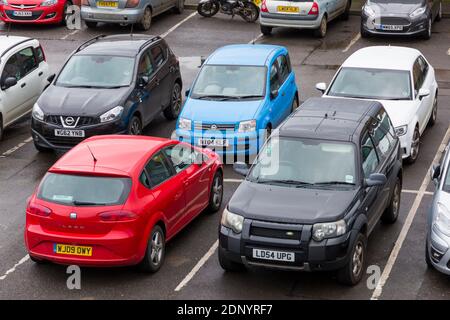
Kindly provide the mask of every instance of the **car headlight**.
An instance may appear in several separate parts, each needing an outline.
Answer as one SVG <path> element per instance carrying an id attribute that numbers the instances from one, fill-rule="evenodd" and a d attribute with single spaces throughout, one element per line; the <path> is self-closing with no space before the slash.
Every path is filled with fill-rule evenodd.
<path id="1" fill-rule="evenodd" d="M 178 124 L 179 129 L 187 130 L 191 130 L 192 122 L 191 120 L 183 118 L 180 118 Z"/>
<path id="2" fill-rule="evenodd" d="M 371 17 L 375 16 L 375 10 L 371 7 L 366 5 L 365 7 L 364 5 L 363 11 L 367 16 Z"/>
<path id="3" fill-rule="evenodd" d="M 425 13 L 426 9 L 427 8 L 422 7 L 420 8 L 419 8 L 413 11 L 409 16 L 412 18 L 418 17 L 419 16 Z"/>
<path id="4" fill-rule="evenodd" d="M 44 119 L 44 113 L 37 103 L 35 103 L 32 110 L 32 117 L 38 120 L 43 121 Z"/>
<path id="5" fill-rule="evenodd" d="M 106 112 L 100 116 L 100 122 L 103 123 L 113 121 L 118 119 L 121 115 L 124 109 L 122 106 L 118 106 Z"/>
<path id="6" fill-rule="evenodd" d="M 256 120 L 251 120 L 247 121 L 243 121 L 239 123 L 239 128 L 238 132 L 251 132 L 256 130 Z"/>
<path id="7" fill-rule="evenodd" d="M 58 0 L 46 0 L 42 2 L 41 5 L 41 6 L 46 7 L 56 5 L 58 2 Z"/>
<path id="8" fill-rule="evenodd" d="M 402 136 L 406 134 L 408 130 L 408 126 L 406 125 L 402 126 L 400 126 L 395 128 L 395 132 L 397 136 Z"/>
<path id="9" fill-rule="evenodd" d="M 446 206 L 441 203 L 437 203 L 437 213 L 436 217 L 434 221 L 435 227 L 440 231 L 447 236 L 450 236 L 450 212 Z"/>
<path id="10" fill-rule="evenodd" d="M 243 225 L 244 217 L 241 216 L 236 214 L 232 213 L 225 208 L 223 212 L 222 217 L 221 224 L 225 227 L 232 229 L 235 233 L 241 233 Z"/>
<path id="11" fill-rule="evenodd" d="M 343 219 L 339 221 L 330 223 L 322 223 L 314 224 L 313 227 L 313 239 L 316 241 L 321 241 L 324 239 L 328 238 L 332 238 L 340 236 L 346 233 L 346 223 Z"/>

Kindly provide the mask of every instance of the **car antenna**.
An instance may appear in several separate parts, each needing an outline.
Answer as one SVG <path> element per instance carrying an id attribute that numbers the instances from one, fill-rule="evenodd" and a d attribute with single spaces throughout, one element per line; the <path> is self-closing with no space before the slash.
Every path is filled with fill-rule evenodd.
<path id="1" fill-rule="evenodd" d="M 92 151 L 89 146 L 90 145 L 86 145 L 92 157 L 94 162 L 94 167 L 97 161 L 97 159 L 94 155 Z"/>

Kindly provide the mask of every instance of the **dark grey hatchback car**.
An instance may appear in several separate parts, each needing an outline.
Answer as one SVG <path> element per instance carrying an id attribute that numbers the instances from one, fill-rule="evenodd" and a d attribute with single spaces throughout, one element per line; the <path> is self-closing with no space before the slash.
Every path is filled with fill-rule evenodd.
<path id="1" fill-rule="evenodd" d="M 90 136 L 108 134 L 127 134 L 140 135 L 145 126 L 162 113 L 170 120 L 176 119 L 181 109 L 182 97 L 181 93 L 182 85 L 179 62 L 164 40 L 160 36 L 138 35 L 125 35 L 99 36 L 81 45 L 69 58 L 58 75 L 49 79 L 51 83 L 34 105 L 32 113 L 32 135 L 36 148 L 41 151 L 52 149 L 62 150 L 69 149 Z"/>
<path id="2" fill-rule="evenodd" d="M 223 269 L 236 272 L 246 266 L 254 266 L 305 271 L 338 270 L 338 281 L 353 286 L 360 281 L 364 273 L 368 237 L 380 219 L 387 223 L 394 223 L 398 217 L 402 184 L 402 157 L 398 139 L 387 113 L 379 102 L 325 98 L 312 98 L 307 101 L 273 132 L 250 169 L 244 163 L 235 163 L 235 170 L 247 177 L 233 195 L 223 214 L 219 232 L 219 261 Z"/>

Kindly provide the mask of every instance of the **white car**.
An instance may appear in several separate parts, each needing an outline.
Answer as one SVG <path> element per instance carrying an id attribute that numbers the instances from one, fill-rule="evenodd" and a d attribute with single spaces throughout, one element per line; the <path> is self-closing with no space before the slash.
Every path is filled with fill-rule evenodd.
<path id="1" fill-rule="evenodd" d="M 49 76 L 49 68 L 45 58 L 44 52 L 38 40 L 25 37 L 11 36 L 0 36 L 0 139 L 2 138 L 3 130 L 20 118 L 30 113 L 34 104 L 48 83 L 47 79 Z"/>
<path id="2" fill-rule="evenodd" d="M 419 152 L 420 142 L 420 137 L 428 125 L 432 125 L 436 122 L 438 103 L 438 85 L 435 78 L 435 71 L 423 55 L 418 50 L 404 47 L 384 46 L 375 46 L 361 49 L 350 56 L 339 69 L 328 88 L 325 83 L 316 83 L 316 88 L 323 93 L 325 97 L 366 99 L 376 100 L 382 103 L 387 111 L 393 123 L 397 135 L 400 139 L 403 157 L 407 162 L 412 163 L 416 161 Z"/>

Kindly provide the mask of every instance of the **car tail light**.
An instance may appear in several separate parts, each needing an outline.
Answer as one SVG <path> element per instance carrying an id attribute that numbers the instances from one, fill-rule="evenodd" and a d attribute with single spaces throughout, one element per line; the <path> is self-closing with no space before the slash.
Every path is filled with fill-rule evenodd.
<path id="1" fill-rule="evenodd" d="M 318 15 L 319 13 L 319 7 L 317 3 L 315 2 L 314 2 L 311 9 L 310 10 L 308 14 L 309 15 Z"/>
<path id="2" fill-rule="evenodd" d="M 127 0 L 126 4 L 126 8 L 134 8 L 138 6 L 139 4 L 139 0 Z"/>
<path id="3" fill-rule="evenodd" d="M 261 11 L 264 12 L 268 12 L 268 8 L 267 7 L 266 2 L 267 1 L 263 0 L 261 6 Z"/>
<path id="4" fill-rule="evenodd" d="M 105 212 L 99 214 L 99 218 L 103 221 L 113 222 L 118 221 L 129 221 L 134 220 L 138 217 L 135 213 L 127 211 L 119 210 L 115 211 L 111 211 Z"/>
<path id="5" fill-rule="evenodd" d="M 89 1 L 90 0 L 81 0 L 81 5 L 84 6 L 90 6 Z"/>
<path id="6" fill-rule="evenodd" d="M 52 212 L 52 210 L 44 206 L 37 204 L 29 203 L 27 208 L 27 212 L 31 214 L 44 217 L 48 217 Z"/>

